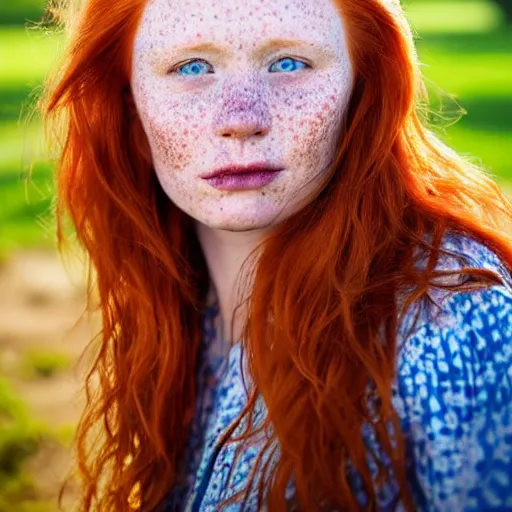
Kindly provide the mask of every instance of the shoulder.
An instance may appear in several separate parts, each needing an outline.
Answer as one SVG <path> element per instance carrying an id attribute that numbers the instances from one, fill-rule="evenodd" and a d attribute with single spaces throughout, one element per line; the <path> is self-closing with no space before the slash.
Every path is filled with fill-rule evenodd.
<path id="1" fill-rule="evenodd" d="M 449 252 L 460 256 L 466 261 L 468 266 L 490 270 L 494 272 L 500 276 L 508 287 L 512 289 L 512 277 L 510 271 L 494 251 L 489 247 L 469 236 L 454 233 L 450 233 L 445 236 L 441 245 L 443 249 Z M 443 267 L 451 266 L 447 258 L 442 258 L 438 266 Z"/>
<path id="2" fill-rule="evenodd" d="M 501 279 L 502 285 L 490 287 L 465 293 L 442 290 L 433 290 L 427 299 L 413 303 L 403 317 L 398 330 L 399 345 L 400 349 L 406 349 L 408 339 L 415 334 L 420 334 L 422 330 L 436 325 L 455 328 L 460 325 L 461 315 L 468 319 L 473 315 L 477 315 L 479 311 L 485 313 L 491 306 L 495 307 L 499 305 L 494 303 L 507 302 L 512 292 L 512 273 L 494 251 L 490 248 L 470 237 L 450 232 L 443 240 L 441 247 L 444 251 L 437 262 L 436 271 L 454 271 L 464 268 L 474 268 L 492 271 Z M 420 266 L 427 262 L 420 259 Z M 454 280 L 447 278 L 450 282 Z"/>
<path id="3" fill-rule="evenodd" d="M 469 510 L 505 510 L 499 507 L 512 507 L 512 378 L 512 286 L 508 271 L 493 251 L 473 240 L 460 237 L 449 237 L 444 244 L 446 249 L 464 257 L 468 266 L 492 270 L 502 277 L 503 284 L 469 292 L 442 294 L 436 300 L 413 305 L 410 312 L 418 321 L 413 331 L 402 330 L 397 363 L 397 377 L 393 400 L 409 445 L 415 478 L 413 484 L 419 500 L 431 504 L 434 510 L 451 508 Z M 444 260 L 441 264 L 453 269 L 453 261 Z"/>
<path id="4" fill-rule="evenodd" d="M 459 292 L 444 290 L 435 290 L 430 293 L 428 298 L 413 303 L 405 314 L 398 331 L 399 341 L 398 366 L 406 367 L 415 361 L 414 355 L 420 350 L 426 355 L 435 353 L 438 361 L 444 353 L 451 366 L 459 361 L 450 356 L 471 354 L 471 362 L 476 365 L 479 361 L 495 358 L 500 359 L 512 345 L 512 277 L 508 268 L 490 248 L 471 238 L 462 235 L 450 234 L 443 239 L 442 248 L 447 253 L 440 256 L 436 270 L 457 270 L 465 267 L 478 268 L 493 271 L 503 283 L 469 291 Z"/>
<path id="5" fill-rule="evenodd" d="M 439 303 L 426 305 L 427 313 L 423 315 L 414 332 L 401 342 L 397 360 L 398 386 L 403 397 L 416 397 L 416 404 L 423 414 L 430 414 L 444 403 L 455 401 L 460 405 L 489 407 L 489 400 L 508 399 L 510 406 L 512 397 L 512 290 L 506 286 L 496 285 L 484 289 L 452 294 Z M 496 394 L 500 385 L 506 395 Z M 423 403 L 422 397 L 432 399 L 427 403 Z M 495 396 L 487 396 L 491 388 Z"/>

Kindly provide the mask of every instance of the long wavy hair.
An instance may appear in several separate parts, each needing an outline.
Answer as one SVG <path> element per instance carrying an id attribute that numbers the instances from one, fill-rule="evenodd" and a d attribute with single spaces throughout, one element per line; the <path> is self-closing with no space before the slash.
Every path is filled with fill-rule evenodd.
<path id="1" fill-rule="evenodd" d="M 249 402 L 237 422 L 225 435 L 225 441 L 243 421 L 242 439 L 246 441 L 263 429 L 268 439 L 257 461 L 259 497 L 273 511 L 286 510 L 285 489 L 293 474 L 299 508 L 313 512 L 326 503 L 343 510 L 358 508 L 347 471 L 349 466 L 360 474 L 368 499 L 368 511 L 376 508 L 376 493 L 361 432 L 370 423 L 391 464 L 391 470 L 379 466 L 378 484 L 397 481 L 403 502 L 412 509 L 406 478 L 404 443 L 391 401 L 391 386 L 395 377 L 398 324 L 405 308 L 440 283 L 436 263 L 442 253 L 440 242 L 448 231 L 467 234 L 494 250 L 511 269 L 512 249 L 507 231 L 512 217 L 512 206 L 487 174 L 448 148 L 428 129 L 425 115 L 427 100 L 411 33 L 398 3 L 392 0 L 337 0 L 346 28 L 356 82 L 328 182 L 308 206 L 279 225 L 263 244 L 253 270 L 254 282 L 242 341 L 252 381 Z M 56 208 L 60 248 L 69 237 L 68 220 L 88 257 L 92 274 L 89 290 L 101 312 L 102 322 L 95 358 L 86 381 L 88 400 L 77 431 L 76 454 L 83 485 L 80 511 L 157 510 L 167 492 L 175 485 L 195 405 L 195 366 L 201 335 L 202 312 L 210 278 L 190 219 L 165 196 L 154 173 L 147 139 L 130 102 L 129 84 L 133 40 L 146 0 L 90 0 L 72 10 L 76 16 L 68 18 L 69 42 L 62 64 L 48 82 L 41 106 L 54 138 L 58 127 L 61 142 L 57 172 L 58 196 Z M 499 283 L 499 277 L 488 271 L 465 268 L 458 273 L 473 275 L 461 288 Z M 262 426 L 253 419 L 259 396 L 263 398 L 268 413 Z M 377 417 L 368 404 L 369 383 L 378 399 Z M 395 294 L 408 289 L 406 306 L 399 310 Z M 245 497 L 256 482 L 255 471 L 247 483 Z M 427 255 L 428 265 L 418 266 L 417 254 Z"/>

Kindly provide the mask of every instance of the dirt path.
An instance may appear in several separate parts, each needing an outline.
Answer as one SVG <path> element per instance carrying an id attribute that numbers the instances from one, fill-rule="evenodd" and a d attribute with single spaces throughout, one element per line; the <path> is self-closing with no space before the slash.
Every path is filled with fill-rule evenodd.
<path id="1" fill-rule="evenodd" d="M 0 374 L 8 379 L 13 389 L 27 404 L 34 419 L 40 420 L 56 431 L 68 431 L 71 436 L 83 406 L 83 397 L 81 391 L 84 365 L 77 365 L 78 358 L 92 336 L 94 328 L 86 319 L 76 323 L 84 308 L 84 296 L 83 273 L 76 264 L 67 274 L 57 254 L 53 252 L 22 252 L 12 254 L 0 267 Z M 47 442 L 30 462 L 30 471 L 35 477 L 39 499 L 52 502 L 72 460 L 70 449 L 57 442 Z M 34 353 L 62 354 L 64 359 L 70 360 L 67 368 L 46 378 L 27 376 L 26 364 L 27 354 Z"/>

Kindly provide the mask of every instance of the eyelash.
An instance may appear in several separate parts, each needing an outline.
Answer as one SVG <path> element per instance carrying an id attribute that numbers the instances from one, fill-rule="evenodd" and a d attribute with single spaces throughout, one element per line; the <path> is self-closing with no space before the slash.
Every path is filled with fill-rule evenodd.
<path id="1" fill-rule="evenodd" d="M 211 70 L 211 66 L 206 60 L 199 58 L 195 58 L 178 64 L 171 68 L 168 72 L 168 74 L 176 73 L 182 67 L 193 62 L 201 62 L 207 65 Z M 269 67 L 280 61 L 288 58 L 304 64 L 305 68 L 303 69 L 308 69 L 312 66 L 306 62 L 296 58 L 288 56 L 283 56 L 272 62 Z M 208 74 L 213 74 L 209 72 Z"/>
<path id="2" fill-rule="evenodd" d="M 205 64 L 211 68 L 211 67 L 208 62 L 203 59 L 197 58 L 195 58 L 178 64 L 172 68 L 170 69 L 168 73 L 175 73 L 181 68 L 193 62 L 200 62 L 204 64 Z"/>

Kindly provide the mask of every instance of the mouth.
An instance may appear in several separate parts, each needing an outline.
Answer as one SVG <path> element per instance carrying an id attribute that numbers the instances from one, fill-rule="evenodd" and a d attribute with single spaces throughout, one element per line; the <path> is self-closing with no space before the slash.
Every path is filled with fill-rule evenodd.
<path id="1" fill-rule="evenodd" d="M 210 173 L 201 176 L 201 178 L 206 179 L 216 178 L 234 175 L 257 173 L 274 173 L 282 171 L 283 168 L 263 162 L 258 162 L 246 165 L 230 165 L 217 169 Z"/>
<path id="2" fill-rule="evenodd" d="M 274 180 L 284 168 L 276 166 L 263 162 L 246 165 L 231 165 L 216 170 L 211 173 L 201 176 L 208 184 L 214 188 L 225 191 L 257 190 L 264 187 Z"/>

